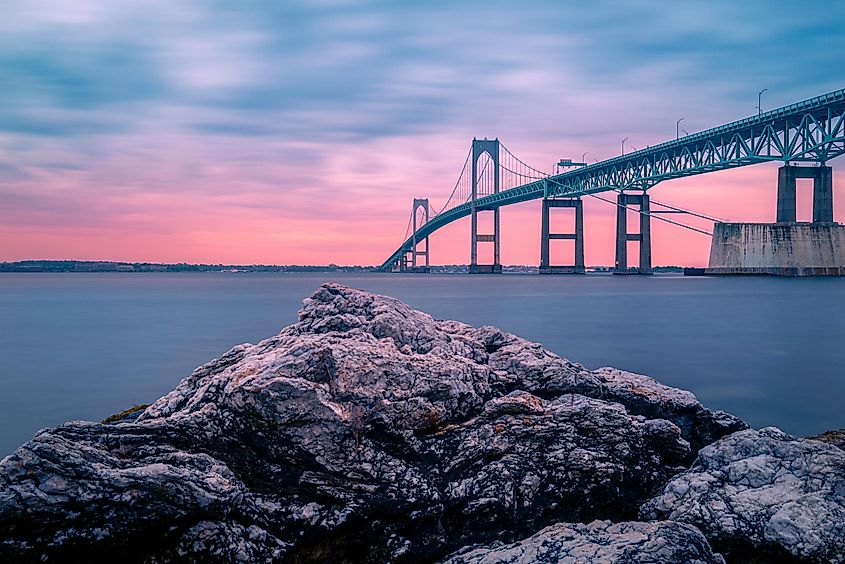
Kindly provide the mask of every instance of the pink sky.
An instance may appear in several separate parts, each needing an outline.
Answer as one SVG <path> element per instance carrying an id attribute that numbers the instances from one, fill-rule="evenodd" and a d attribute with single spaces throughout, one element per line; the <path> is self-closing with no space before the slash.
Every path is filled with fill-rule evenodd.
<path id="1" fill-rule="evenodd" d="M 336 174 L 329 173 L 321 186 L 325 193 L 307 191 L 294 201 L 289 194 L 277 199 L 258 185 L 235 197 L 222 189 L 215 194 L 213 178 L 184 182 L 178 192 L 104 189 L 94 185 L 89 176 L 77 180 L 67 172 L 53 182 L 56 205 L 73 213 L 56 225 L 54 212 L 41 209 L 16 209 L 16 225 L 0 224 L 0 255 L 4 260 L 63 259 L 249 264 L 376 264 L 384 260 L 397 246 L 405 229 L 412 197 L 430 195 L 436 206 L 450 189 L 439 176 L 427 173 L 424 163 L 405 163 L 419 187 L 402 187 L 402 176 L 388 170 L 351 172 L 344 161 Z M 672 181 L 658 185 L 650 192 L 654 199 L 731 221 L 773 221 L 777 164 L 767 164 Z M 540 204 L 534 200 L 502 209 L 502 260 L 504 264 L 538 264 Z M 705 266 L 709 251 L 709 238 L 653 219 L 653 264 Z M 585 200 L 585 252 L 588 265 L 611 265 L 614 259 L 615 207 L 587 196 Z M 468 262 L 469 221 L 466 217 L 438 231 L 432 238 L 432 260 L 436 265 Z M 798 218 L 808 220 L 811 214 L 811 181 L 800 182 Z M 571 263 L 571 243 L 553 242 L 553 263 Z M 553 210 L 553 228 L 561 232 L 571 228 L 573 217 L 567 210 Z M 670 217 L 708 230 L 713 225 L 706 221 L 674 215 Z M 835 171 L 835 201 L 845 195 Z M 97 206 L 74 206 L 75 199 L 94 200 Z M 383 201 L 383 206 L 368 208 L 362 201 Z M 482 245 L 482 263 L 491 250 Z M 843 221 L 843 212 L 837 211 L 836 220 Z M 209 176 L 231 174 L 222 170 Z"/>
<path id="2" fill-rule="evenodd" d="M 589 162 L 615 157 L 625 136 L 630 150 L 674 138 L 676 118 L 691 133 L 754 114 L 758 90 L 767 87 L 763 105 L 769 109 L 843 87 L 836 72 L 845 56 L 839 23 L 845 10 L 832 6 L 765 11 L 733 2 L 714 2 L 706 11 L 682 5 L 567 7 L 552 1 L 487 11 L 485 3 L 386 4 L 335 0 L 277 9 L 270 5 L 230 6 L 162 0 L 130 0 L 120 3 L 47 0 L 37 8 L 24 0 L 12 0 L 0 24 L 0 227 L 0 260 L 59 259 L 248 264 L 380 264 L 401 243 L 413 197 L 428 197 L 438 209 L 452 189 L 473 136 L 499 137 L 518 157 L 545 171 L 561 157 L 578 158 L 587 150 Z M 776 163 L 667 182 L 651 190 L 654 198 L 733 221 L 774 221 Z M 506 264 L 537 264 L 539 257 L 539 202 L 503 208 L 502 262 Z M 709 238 L 653 221 L 653 264 L 706 265 Z M 588 197 L 585 206 L 587 264 L 612 265 L 615 207 Z M 438 231 L 431 240 L 434 264 L 469 262 L 468 218 Z M 842 163 L 833 160 L 836 220 L 843 217 Z M 811 194 L 807 188 L 799 196 L 799 216 L 808 218 Z M 553 262 L 571 262 L 557 242 Z M 556 210 L 554 222 L 564 222 L 565 210 Z"/>

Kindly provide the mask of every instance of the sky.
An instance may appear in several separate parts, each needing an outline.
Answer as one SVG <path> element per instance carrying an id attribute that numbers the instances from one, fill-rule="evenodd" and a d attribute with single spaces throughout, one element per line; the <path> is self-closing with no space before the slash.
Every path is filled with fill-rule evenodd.
<path id="1" fill-rule="evenodd" d="M 845 87 L 845 3 L 821 0 L 814 2 L 455 2 L 384 2 L 325 0 L 310 2 L 138 0 L 0 0 L 0 260 L 58 259 L 247 264 L 379 264 L 401 243 L 414 197 L 428 197 L 438 209 L 454 187 L 472 137 L 498 137 L 523 160 L 546 171 L 560 158 L 602 160 L 619 154 L 623 137 L 631 149 L 674 139 L 676 120 L 690 133 L 755 114 L 759 89 L 766 110 Z M 733 221 L 775 221 L 776 163 L 664 182 L 650 191 L 655 199 Z M 541 206 L 536 200 L 502 209 L 502 263 L 538 264 Z M 653 221 L 653 264 L 706 265 L 709 237 Z M 616 207 L 589 198 L 585 203 L 586 263 L 613 264 Z M 469 258 L 469 219 L 460 220 L 437 232 L 431 239 L 433 264 L 467 263 Z M 845 218 L 845 164 L 834 159 L 835 220 Z M 799 196 L 799 219 L 810 217 L 811 195 L 804 187 Z M 572 262 L 563 242 L 554 242 L 553 263 Z M 554 210 L 555 230 L 572 222 L 564 210 Z M 712 223 L 684 220 L 705 229 Z"/>

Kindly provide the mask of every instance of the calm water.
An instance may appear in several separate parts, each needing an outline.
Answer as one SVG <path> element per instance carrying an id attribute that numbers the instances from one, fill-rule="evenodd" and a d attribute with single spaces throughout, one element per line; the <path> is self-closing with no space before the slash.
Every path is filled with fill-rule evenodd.
<path id="1" fill-rule="evenodd" d="M 440 318 L 453 318 L 476 325 L 493 324 L 537 342 L 592 369 L 607 364 L 648 374 L 668 384 L 693 390 L 705 404 L 737 414 L 756 426 L 773 425 L 801 435 L 845 426 L 845 279 L 685 278 L 680 276 L 616 277 L 606 275 L 543 277 L 534 275 L 470 276 L 453 275 L 223 274 L 90 274 L 0 274 L 0 456 L 7 454 L 41 428 L 73 419 L 99 420 L 134 403 L 148 403 L 171 389 L 196 366 L 244 341 L 256 342 L 294 321 L 301 301 L 321 283 L 330 280 L 397 297 Z"/>

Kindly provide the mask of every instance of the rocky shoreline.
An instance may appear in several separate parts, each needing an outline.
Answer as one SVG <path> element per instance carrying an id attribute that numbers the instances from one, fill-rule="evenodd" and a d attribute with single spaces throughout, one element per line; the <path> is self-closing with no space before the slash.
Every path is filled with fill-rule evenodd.
<path id="1" fill-rule="evenodd" d="M 689 392 L 665 386 L 646 376 L 609 368 L 592 371 L 494 327 L 475 328 L 455 321 L 439 321 L 396 300 L 327 283 L 305 300 L 299 321 L 261 343 L 240 345 L 196 370 L 167 395 L 127 416 L 101 423 L 75 421 L 41 432 L 0 463 L 0 560 L 16 562 L 325 562 L 845 562 L 845 453 L 839 433 L 815 440 L 794 438 L 774 428 L 754 430 L 732 415 L 707 409 Z"/>

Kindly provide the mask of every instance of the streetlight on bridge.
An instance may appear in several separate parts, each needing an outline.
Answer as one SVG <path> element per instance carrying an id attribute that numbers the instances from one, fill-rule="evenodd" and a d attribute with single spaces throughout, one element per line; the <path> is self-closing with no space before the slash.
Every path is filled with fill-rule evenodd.
<path id="1" fill-rule="evenodd" d="M 629 138 L 627 137 L 623 139 L 621 143 L 622 151 L 621 149 L 621 154 L 624 155 L 624 150 L 625 140 L 626 142 Z"/>
<path id="2" fill-rule="evenodd" d="M 679 127 L 681 122 L 686 118 L 682 117 L 676 121 L 676 140 L 679 139 L 680 127 Z"/>
<path id="3" fill-rule="evenodd" d="M 761 105 L 761 101 L 762 93 L 766 92 L 768 88 L 765 88 L 758 92 L 758 107 L 757 105 L 758 111 L 758 115 L 761 115 L 762 111 Z"/>

